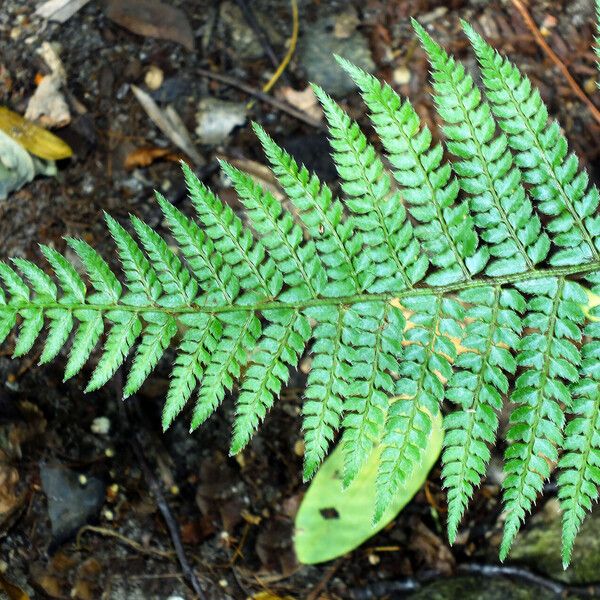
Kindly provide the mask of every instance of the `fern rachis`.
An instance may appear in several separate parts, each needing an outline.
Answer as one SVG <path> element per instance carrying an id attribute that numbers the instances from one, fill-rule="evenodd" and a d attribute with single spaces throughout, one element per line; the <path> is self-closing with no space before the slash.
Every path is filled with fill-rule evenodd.
<path id="1" fill-rule="evenodd" d="M 415 22 L 415 29 L 431 62 L 436 102 L 451 159 L 444 160 L 444 143 L 435 144 L 410 103 L 372 76 L 339 58 L 360 89 L 391 166 L 389 172 L 361 130 L 322 88 L 314 87 L 326 114 L 344 198 L 335 199 L 330 189 L 301 166 L 258 125 L 254 126 L 274 173 L 293 206 L 293 213 L 248 175 L 225 163 L 221 166 L 236 189 L 249 218 L 249 227 L 184 165 L 184 174 L 197 219 L 189 218 L 160 195 L 156 197 L 180 252 L 175 252 L 159 234 L 132 216 L 133 234 L 107 214 L 106 219 L 123 270 L 123 284 L 102 257 L 84 241 L 67 239 L 88 277 L 52 247 L 40 247 L 54 277 L 24 258 L 0 265 L 0 342 L 16 328 L 15 358 L 31 350 L 46 324 L 48 331 L 40 362 L 52 361 L 72 337 L 64 378 L 77 374 L 106 335 L 87 392 L 102 386 L 133 353 L 123 395 L 134 395 L 175 339 L 177 348 L 163 414 L 165 429 L 193 397 L 192 431 L 205 422 L 239 381 L 231 453 L 242 451 L 275 402 L 293 369 L 308 350 L 312 357 L 303 410 L 306 480 L 314 474 L 340 429 L 345 458 L 343 481 L 350 484 L 375 446 L 381 446 L 375 515 L 377 521 L 420 459 L 434 417 L 446 399 L 457 406 L 447 414 L 442 476 L 448 492 L 448 530 L 452 542 L 468 503 L 485 474 L 498 424 L 497 413 L 507 398 L 512 407 L 503 489 L 507 515 L 501 553 L 503 558 L 556 463 L 563 520 L 563 559 L 568 565 L 577 530 L 598 494 L 600 479 L 600 309 L 584 309 L 589 289 L 600 293 L 600 198 L 554 123 L 548 125 L 547 110 L 527 79 L 465 23 L 465 29 L 481 65 L 483 89 Z"/>

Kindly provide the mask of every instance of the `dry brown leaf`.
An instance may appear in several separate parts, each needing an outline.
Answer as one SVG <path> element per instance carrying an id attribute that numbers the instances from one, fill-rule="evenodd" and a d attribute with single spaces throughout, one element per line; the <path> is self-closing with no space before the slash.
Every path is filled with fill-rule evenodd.
<path id="1" fill-rule="evenodd" d="M 135 149 L 126 156 L 124 163 L 125 169 L 130 170 L 141 167 L 146 167 L 158 160 L 165 160 L 174 162 L 178 162 L 183 159 L 183 155 L 165 148 L 151 147 L 141 147 Z"/>
<path id="2" fill-rule="evenodd" d="M 16 486 L 19 480 L 19 474 L 17 470 L 10 465 L 8 457 L 4 451 L 0 450 L 0 516 L 7 513 L 17 505 L 19 499 L 16 493 Z"/>
<path id="3" fill-rule="evenodd" d="M 307 86 L 304 90 L 296 90 L 288 86 L 279 89 L 277 95 L 286 101 L 291 105 L 305 113 L 312 118 L 318 121 L 323 120 L 323 112 L 320 104 L 317 99 L 311 86 Z"/>
<path id="4" fill-rule="evenodd" d="M 9 600 L 29 600 L 29 595 L 16 585 L 7 580 L 1 573 L 0 576 L 0 590 L 4 591 Z"/>
<path id="5" fill-rule="evenodd" d="M 169 139 L 192 159 L 196 165 L 202 165 L 206 163 L 195 147 L 191 139 L 189 132 L 173 107 L 169 106 L 164 110 L 159 107 L 149 94 L 132 84 L 131 87 L 132 91 L 150 118 Z"/>
<path id="6" fill-rule="evenodd" d="M 190 51 L 194 51 L 194 33 L 184 12 L 174 7 L 157 0 L 129 0 L 125 2 L 121 0 L 109 0 L 105 9 L 106 16 L 119 25 L 138 35 L 169 40 L 181 44 Z"/>

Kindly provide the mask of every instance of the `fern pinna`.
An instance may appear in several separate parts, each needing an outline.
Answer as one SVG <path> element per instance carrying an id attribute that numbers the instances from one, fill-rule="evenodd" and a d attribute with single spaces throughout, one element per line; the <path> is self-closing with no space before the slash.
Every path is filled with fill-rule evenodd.
<path id="1" fill-rule="evenodd" d="M 328 121 L 333 155 L 342 184 L 342 200 L 273 141 L 259 125 L 254 125 L 273 172 L 294 208 L 293 213 L 246 174 L 226 163 L 222 165 L 247 212 L 249 227 L 184 165 L 184 172 L 197 219 L 190 219 L 160 195 L 156 196 L 179 252 L 137 217 L 131 218 L 135 239 L 116 219 L 106 216 L 123 270 L 122 284 L 96 250 L 81 240 L 67 239 L 88 277 L 52 247 L 40 248 L 55 277 L 21 257 L 0 265 L 0 337 L 3 341 L 20 324 L 13 356 L 19 357 L 30 351 L 46 323 L 48 331 L 40 362 L 52 361 L 72 336 L 65 378 L 78 374 L 101 339 L 105 342 L 87 388 L 91 392 L 107 382 L 137 345 L 123 390 L 126 397 L 136 392 L 175 339 L 177 349 L 163 415 L 165 429 L 193 397 L 192 431 L 206 421 L 239 380 L 231 453 L 242 451 L 272 406 L 302 355 L 312 355 L 303 411 L 306 480 L 315 473 L 339 430 L 345 451 L 344 484 L 349 486 L 375 446 L 382 445 L 374 519 L 379 519 L 399 487 L 419 462 L 435 413 L 449 400 L 442 474 L 448 493 L 448 532 L 452 542 L 473 491 L 484 477 L 498 426 L 498 412 L 507 398 L 512 406 L 504 478 L 505 531 L 500 552 L 504 559 L 523 521 L 556 465 L 564 523 L 564 563 L 569 563 L 576 532 L 595 498 L 600 480 L 600 327 L 597 309 L 588 309 L 588 289 L 600 294 L 600 238 L 599 197 L 540 98 L 527 79 L 468 25 L 463 25 L 481 66 L 483 93 L 472 77 L 415 22 L 414 27 L 431 62 L 435 101 L 447 144 L 435 143 L 408 100 L 342 58 L 337 59 L 359 87 L 388 159 L 388 169 L 361 129 L 324 90 L 314 87 Z"/>

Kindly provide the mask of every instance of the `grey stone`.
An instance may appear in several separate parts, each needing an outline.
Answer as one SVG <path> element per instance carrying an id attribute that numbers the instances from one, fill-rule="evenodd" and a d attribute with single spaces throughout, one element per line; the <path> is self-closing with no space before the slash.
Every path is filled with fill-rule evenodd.
<path id="1" fill-rule="evenodd" d="M 575 542 L 570 568 L 564 570 L 562 566 L 561 549 L 561 514 L 556 500 L 549 500 L 542 511 L 535 515 L 526 530 L 522 531 L 517 538 L 509 555 L 510 560 L 527 566 L 533 570 L 559 581 L 569 584 L 580 585 L 599 582 L 600 578 L 600 511 L 596 510 L 585 519 Z"/>
<path id="2" fill-rule="evenodd" d="M 348 37 L 336 37 L 335 30 L 336 21 L 335 16 L 320 18 L 316 23 L 309 25 L 300 42 L 298 52 L 298 61 L 304 70 L 308 80 L 318 84 L 330 94 L 336 96 L 343 96 L 356 89 L 352 80 L 339 66 L 332 55 L 337 54 L 367 71 L 372 72 L 375 68 L 367 40 L 357 29 Z"/>
<path id="3" fill-rule="evenodd" d="M 40 464 L 40 474 L 43 490 L 47 497 L 48 508 L 53 538 L 53 544 L 57 544 L 69 538 L 91 519 L 97 516 L 103 504 L 105 496 L 105 487 L 102 481 L 94 477 L 84 478 L 78 473 L 61 466 L 51 466 Z"/>

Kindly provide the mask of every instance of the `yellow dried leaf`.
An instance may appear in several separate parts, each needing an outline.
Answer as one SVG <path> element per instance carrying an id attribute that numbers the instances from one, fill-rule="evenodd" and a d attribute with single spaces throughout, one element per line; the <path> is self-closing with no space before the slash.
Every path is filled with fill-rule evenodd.
<path id="1" fill-rule="evenodd" d="M 0 129 L 18 143 L 30 153 L 40 158 L 47 160 L 59 160 L 72 156 L 72 150 L 68 144 L 50 132 L 12 111 L 6 107 L 0 107 Z"/>

